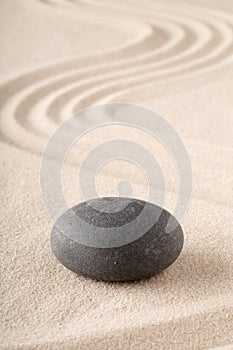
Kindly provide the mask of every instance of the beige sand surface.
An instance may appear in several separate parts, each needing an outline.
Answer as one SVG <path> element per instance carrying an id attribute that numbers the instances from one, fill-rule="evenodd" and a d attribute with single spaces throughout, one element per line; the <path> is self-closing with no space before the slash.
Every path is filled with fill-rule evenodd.
<path id="1" fill-rule="evenodd" d="M 1 58 L 0 91 L 1 243 L 1 349 L 186 349 L 233 348 L 233 220 L 233 177 L 233 4 L 231 0 L 191 0 L 180 2 L 173 1 L 105 0 L 2 0 L 0 6 L 1 17 L 0 32 Z M 162 273 L 149 280 L 126 284 L 97 282 L 74 274 L 59 264 L 51 251 L 49 241 L 52 224 L 42 203 L 39 180 L 41 156 L 49 137 L 60 123 L 81 108 L 107 101 L 122 101 L 140 104 L 158 110 L 173 125 L 183 140 L 189 153 L 193 171 L 193 190 L 191 206 L 182 221 L 185 234 L 185 243 L 183 251 L 177 262 Z M 131 138 L 153 151 L 160 150 L 157 155 L 165 176 L 167 193 L 165 207 L 172 211 L 178 192 L 178 182 L 170 158 L 142 132 L 124 128 L 111 130 L 101 129 L 86 135 L 77 146 L 82 150 L 81 157 L 65 162 L 63 169 L 63 184 L 64 192 L 70 204 L 80 201 L 82 197 L 77 188 L 77 172 L 82 160 L 92 147 L 114 135 Z M 133 183 L 134 197 L 147 198 L 147 185 L 139 170 L 125 162 L 116 161 L 103 168 L 95 181 L 100 195 L 116 194 L 118 180 L 127 176 Z"/>

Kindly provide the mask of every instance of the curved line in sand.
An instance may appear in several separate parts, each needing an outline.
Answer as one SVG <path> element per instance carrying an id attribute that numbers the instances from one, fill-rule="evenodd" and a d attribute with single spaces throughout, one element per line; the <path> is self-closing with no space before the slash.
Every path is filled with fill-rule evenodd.
<path id="1" fill-rule="evenodd" d="M 137 27 L 143 29 L 136 38 L 134 38 L 128 43 L 106 51 L 100 54 L 98 53 L 90 56 L 81 56 L 78 58 L 73 59 L 66 62 L 62 62 L 55 65 L 50 65 L 27 73 L 17 78 L 5 83 L 0 86 L 0 106 L 3 106 L 0 112 L 0 135 L 1 139 L 8 143 L 17 145 L 23 148 L 21 144 L 24 139 L 25 133 L 18 123 L 15 117 L 15 111 L 20 105 L 22 100 L 29 94 L 29 95 L 39 86 L 44 86 L 52 81 L 60 78 L 65 74 L 70 73 L 71 74 L 78 69 L 76 67 L 86 67 L 93 66 L 93 62 L 101 65 L 103 58 L 105 62 L 114 62 L 119 55 L 126 58 L 129 53 L 135 54 L 138 50 L 140 53 L 140 48 L 143 43 L 150 39 L 153 34 L 151 27 L 143 23 L 138 23 Z M 11 132 L 11 125 L 15 125 L 16 131 L 10 138 Z M 22 138 L 21 143 L 17 132 L 17 127 L 19 127 L 19 135 L 22 131 Z M 24 115 L 26 117 L 25 112 Z"/>
<path id="2" fill-rule="evenodd" d="M 21 119 L 26 120 L 27 111 L 34 103 L 36 96 L 35 89 L 39 86 L 39 93 L 41 87 L 47 89 L 51 80 L 51 84 L 56 84 L 59 83 L 60 76 L 52 75 L 52 78 L 46 79 L 43 80 L 44 76 L 47 76 L 48 70 L 47 68 L 44 73 L 43 69 L 39 74 L 33 72 L 31 78 L 30 74 L 20 80 L 20 78 L 14 81 L 9 83 L 2 87 L 2 92 L 1 96 L 4 96 L 4 92 L 9 89 L 11 92 L 15 90 L 15 86 L 17 86 L 17 91 L 9 100 L 1 104 L 5 105 L 2 111 L 3 115 L 11 116 L 12 122 L 14 118 L 18 119 L 18 113 Z M 156 39 L 153 37 L 153 33 L 151 30 L 151 35 L 146 37 L 143 42 L 139 42 L 138 45 L 132 46 L 132 50 L 134 54 L 138 50 L 138 46 L 143 46 L 144 44 L 148 44 L 148 41 Z M 75 72 L 73 61 L 71 64 L 70 71 L 65 79 L 68 78 L 67 82 L 70 83 L 70 78 Z M 165 43 L 164 48 L 158 48 L 158 50 L 165 50 L 165 48 L 168 48 L 176 43 L 176 41 L 172 40 L 172 43 Z M 6 129 L 9 124 L 9 120 L 8 119 L 7 124 L 1 123 L 1 119 L 0 121 L 2 130 Z M 60 69 L 63 70 L 63 66 L 59 67 L 52 70 L 59 72 Z M 83 71 L 86 69 L 80 68 L 80 78 L 82 77 Z M 130 53 L 130 46 L 124 49 Z M 5 130 L 6 134 L 9 134 L 10 130 Z M 61 74 L 61 78 L 62 77 L 68 74 Z M 25 99 L 25 95 L 28 96 L 30 97 Z M 173 31 L 176 26 L 172 26 Z M 181 36 L 179 32 L 179 41 Z M 102 65 L 102 69 L 104 69 L 104 65 Z M 55 85 L 51 86 L 55 89 Z M 20 132 L 22 132 L 22 128 L 20 128 Z M 74 79 L 77 80 L 77 75 Z M 18 85 L 21 85 L 20 90 Z M 96 68 L 94 64 L 93 68 Z M 110 69 L 112 66 L 110 64 Z"/>
<path id="3" fill-rule="evenodd" d="M 88 105 L 98 102 L 98 103 L 103 101 L 103 97 L 109 96 L 108 91 L 118 91 L 122 92 L 136 86 L 147 84 L 152 82 L 152 79 L 163 80 L 176 76 L 181 77 L 190 73 L 193 74 L 194 69 L 201 71 L 208 70 L 213 65 L 220 61 L 220 59 L 225 59 L 228 53 L 232 55 L 232 31 L 225 24 L 219 23 L 224 33 L 222 40 L 220 33 L 216 32 L 215 39 L 210 41 L 207 46 L 202 48 L 199 52 L 194 52 L 193 57 L 197 57 L 189 62 L 182 57 L 181 60 L 177 60 L 179 64 L 173 68 L 168 59 L 168 63 L 164 62 L 163 63 L 156 65 L 162 67 L 167 66 L 168 68 L 162 69 L 155 71 L 144 70 L 143 72 L 137 75 L 137 77 L 133 76 L 126 79 L 126 74 L 124 75 L 124 79 L 118 78 L 112 82 L 100 85 L 96 89 L 95 87 L 90 90 L 88 90 L 89 94 L 85 93 L 69 100 L 69 102 L 60 113 L 62 115 L 70 115 L 76 113 L 80 108 L 84 108 Z M 217 34 L 219 35 L 219 39 L 217 40 Z M 104 99 L 105 103 L 106 99 Z"/>
<path id="4" fill-rule="evenodd" d="M 151 53 L 142 55 L 144 57 L 135 57 L 131 60 L 124 60 L 122 63 L 118 62 L 116 64 L 102 65 L 98 70 L 94 67 L 95 74 L 90 74 L 90 70 L 83 79 L 79 72 L 71 77 L 66 78 L 66 80 L 60 81 L 50 87 L 50 95 L 44 91 L 37 92 L 38 102 L 31 111 L 29 119 L 32 125 L 36 126 L 37 131 L 38 118 L 37 117 L 42 105 L 46 108 L 47 114 L 49 116 L 55 116 L 59 111 L 60 100 L 62 104 L 67 95 L 68 100 L 72 96 L 76 96 L 77 92 L 85 92 L 86 89 L 92 86 L 97 86 L 102 80 L 107 81 L 110 79 L 114 80 L 118 76 L 126 76 L 129 74 L 133 74 L 137 73 L 139 66 L 137 62 L 149 60 L 161 58 L 162 55 L 166 56 L 170 52 L 176 47 L 177 40 L 173 40 L 173 45 L 169 44 L 166 44 L 157 49 L 153 50 L 153 58 Z M 179 38 L 178 42 L 184 41 Z M 103 70 L 106 72 L 103 74 Z M 42 99 L 40 98 L 42 93 Z"/>
<path id="5" fill-rule="evenodd" d="M 80 83 L 77 83 L 71 84 L 72 81 L 75 81 L 81 77 L 77 75 L 78 76 L 73 76 L 72 78 L 68 77 L 68 79 L 69 85 L 68 85 L 69 90 L 64 93 L 67 94 L 72 94 L 72 89 L 75 96 L 78 93 L 80 89 L 85 91 L 86 89 L 89 85 L 85 85 L 84 82 L 89 83 L 91 87 L 96 79 L 95 75 L 94 78 L 90 79 L 86 79 Z M 195 41 L 195 36 L 193 36 L 191 30 L 189 35 L 181 41 L 181 48 L 186 46 L 185 42 L 191 42 L 191 43 Z M 187 55 L 190 52 L 195 51 L 196 47 L 198 48 L 204 45 L 201 43 L 197 42 L 197 45 L 191 45 L 191 48 L 188 47 L 187 51 Z M 28 107 L 30 102 L 25 99 L 24 103 L 22 103 L 20 107 L 22 107 L 21 110 L 25 113 L 27 105 Z M 34 115 L 34 119 L 35 124 L 37 122 L 36 121 L 40 122 L 40 119 L 37 118 L 37 114 L 33 109 L 33 113 L 30 114 Z M 201 29 L 203 34 L 204 40 L 203 42 L 206 43 L 206 38 L 207 36 L 202 25 Z M 35 97 L 36 93 L 33 93 L 31 97 L 30 95 L 27 99 L 35 102 Z M 53 94 L 55 89 L 56 91 L 57 85 L 58 84 L 54 84 L 50 87 Z M 157 49 L 156 54 L 147 57 L 151 60 L 158 55 Z M 105 80 L 108 81 L 109 77 L 114 79 L 114 75 L 115 73 L 112 74 L 109 75 L 111 76 L 106 76 Z M 53 102 L 54 107 L 59 105 L 59 100 L 58 102 L 55 98 Z M 125 70 L 119 75 L 127 76 L 127 70 Z M 143 66 L 142 67 L 138 68 L 136 72 L 136 74 L 139 70 L 146 71 Z M 45 95 L 47 95 L 48 89 L 48 84 L 46 84 L 45 91 Z M 43 95 L 41 97 L 42 89 L 38 91 L 39 100 Z M 78 90 L 76 87 L 73 91 L 73 85 L 75 86 L 79 86 Z M 20 115 L 20 111 L 16 111 L 16 115 Z M 166 56 L 164 57 L 168 56 L 168 52 L 166 50 L 165 52 Z M 61 83 L 62 87 L 65 81 L 63 80 Z M 175 55 L 175 59 L 178 58 L 179 55 Z M 110 69 L 112 69 L 114 65 L 110 65 Z M 169 58 L 164 61 L 170 61 L 170 59 Z M 24 125 L 25 123 L 25 118 L 23 118 L 24 120 Z M 186 29 L 186 32 L 188 32 L 188 29 Z M 56 112 L 52 113 L 55 115 Z M 132 69 L 130 70 L 134 73 Z M 42 98 L 42 103 L 44 102 Z M 181 50 L 181 54 L 182 56 L 182 52 Z M 157 61 L 155 64 L 157 65 Z M 51 110 L 52 108 L 53 106 L 51 106 Z M 152 67 L 154 64 L 153 62 Z M 71 87 L 71 91 L 68 91 L 70 90 Z M 177 49 L 177 47 L 174 48 Z M 39 110 L 39 108 L 36 109 Z M 102 76 L 101 74 L 100 77 Z M 33 122 L 32 125 L 34 124 Z M 67 86 L 66 89 L 67 90 Z"/>
<path id="6" fill-rule="evenodd" d="M 40 153 L 44 144 L 46 135 L 45 130 L 52 131 L 56 126 L 56 114 L 61 120 L 65 116 L 70 115 L 82 108 L 106 97 L 111 98 L 136 87 L 143 86 L 151 83 L 153 78 L 160 80 L 168 79 L 172 77 L 182 77 L 197 71 L 202 71 L 220 64 L 232 56 L 232 29 L 227 22 L 233 20 L 231 16 L 214 11 L 205 11 L 201 8 L 192 14 L 188 20 L 184 20 L 185 11 L 177 13 L 177 8 L 172 13 L 161 11 L 157 14 L 167 20 L 166 29 L 171 29 L 167 33 L 161 22 L 155 22 L 158 28 L 156 33 L 153 22 L 145 37 L 140 41 L 124 47 L 120 51 L 124 58 L 118 61 L 119 49 L 109 53 L 104 53 L 102 59 L 110 63 L 101 64 L 101 55 L 97 55 L 97 65 L 95 55 L 87 59 L 83 58 L 33 72 L 6 84 L 1 87 L 3 107 L 1 112 L 0 125 L 5 141 L 12 142 L 23 148 Z M 153 45 L 157 40 L 156 35 L 160 29 L 161 43 L 155 49 Z M 210 12 L 218 17 L 217 18 L 209 16 Z M 140 53 L 146 46 L 147 52 Z M 63 102 L 65 107 L 59 108 Z M 12 125 L 16 126 L 12 133 Z M 85 61 L 85 68 L 81 68 Z M 174 35 L 172 28 L 176 30 Z"/>
<path id="7" fill-rule="evenodd" d="M 27 96 L 23 102 L 25 106 L 28 105 L 27 100 L 34 99 L 35 104 L 32 112 L 31 110 L 32 120 L 30 117 L 29 119 L 32 125 L 37 122 L 36 111 L 40 109 L 40 103 L 44 104 L 44 99 L 51 102 L 51 113 L 49 109 L 47 114 L 53 113 L 53 109 L 59 105 L 57 98 L 59 99 L 60 95 L 69 93 L 69 91 L 75 87 L 83 85 L 85 90 L 85 83 L 95 82 L 99 78 L 115 75 L 117 73 L 111 73 L 115 67 L 114 71 L 121 72 L 122 68 L 126 71 L 128 69 L 123 67 L 136 67 L 138 62 L 145 61 L 150 55 L 150 50 L 144 54 L 135 56 L 131 59 L 126 58 L 126 59 L 108 64 L 100 64 L 85 68 L 76 68 L 78 69 L 63 75 L 60 79 L 56 78 L 49 84 L 45 82 L 43 86 L 33 91 L 32 95 Z M 178 31 L 175 26 L 171 26 L 174 32 L 179 34 L 170 40 L 167 40 L 167 35 L 162 30 L 158 30 L 144 43 L 150 48 L 155 40 L 159 31 L 166 40 L 163 42 L 153 50 L 155 57 L 160 57 L 164 52 L 164 55 L 170 50 L 179 42 L 182 40 L 183 33 Z"/>

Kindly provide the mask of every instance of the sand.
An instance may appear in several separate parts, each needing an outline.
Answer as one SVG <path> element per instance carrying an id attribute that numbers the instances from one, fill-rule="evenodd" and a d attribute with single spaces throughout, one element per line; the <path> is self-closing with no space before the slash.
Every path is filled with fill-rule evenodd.
<path id="1" fill-rule="evenodd" d="M 0 5 L 1 17 L 0 101 L 1 235 L 1 349 L 12 349 L 229 349 L 233 348 L 233 234 L 233 185 L 232 180 L 233 158 L 233 5 L 231 0 L 190 0 L 177 3 L 173 1 L 105 0 L 39 0 L 2 0 Z M 184 250 L 178 260 L 160 275 L 139 282 L 122 284 L 98 282 L 70 272 L 57 261 L 51 251 L 49 239 L 53 223 L 47 215 L 40 193 L 40 165 L 44 148 L 52 134 L 61 123 L 79 110 L 103 102 L 125 102 L 134 103 L 158 110 L 177 131 L 184 143 L 191 161 L 193 174 L 192 200 L 186 214 L 181 221 L 185 236 Z M 166 208 L 172 211 L 178 192 L 178 183 L 170 157 L 142 131 L 120 127 L 92 131 L 80 140 L 76 148 L 81 150 L 80 156 L 67 158 L 62 170 L 63 191 L 70 205 L 83 199 L 77 185 L 77 173 L 82 161 L 94 146 L 113 136 L 130 138 L 155 152 L 163 170 L 166 181 Z M 148 186 L 140 171 L 128 162 L 117 160 L 104 166 L 95 180 L 99 195 L 116 195 L 119 180 L 126 177 L 132 182 L 134 197 L 147 198 Z"/>

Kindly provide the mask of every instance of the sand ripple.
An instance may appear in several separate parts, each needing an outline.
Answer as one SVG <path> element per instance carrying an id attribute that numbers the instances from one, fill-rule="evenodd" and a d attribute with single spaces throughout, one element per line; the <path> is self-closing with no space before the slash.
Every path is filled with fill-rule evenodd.
<path id="1" fill-rule="evenodd" d="M 138 27 L 141 31 L 139 37 L 126 45 L 111 51 L 96 55 L 82 57 L 30 72 L 5 83 L 0 88 L 0 124 L 1 140 L 36 153 L 41 153 L 48 138 L 58 125 L 64 120 L 82 108 L 104 101 L 108 101 L 136 88 L 146 86 L 152 83 L 158 84 L 162 81 L 184 78 L 205 72 L 225 64 L 233 59 L 233 37 L 232 33 L 233 15 L 218 10 L 189 6 L 180 6 L 148 3 L 148 10 L 140 8 L 140 3 L 135 1 L 133 9 L 120 4 L 90 1 L 68 1 L 42 0 L 43 6 L 54 5 L 74 7 L 81 4 L 85 7 L 105 7 L 111 14 L 116 10 L 121 12 L 126 18 L 129 11 L 134 11 L 138 22 Z"/>

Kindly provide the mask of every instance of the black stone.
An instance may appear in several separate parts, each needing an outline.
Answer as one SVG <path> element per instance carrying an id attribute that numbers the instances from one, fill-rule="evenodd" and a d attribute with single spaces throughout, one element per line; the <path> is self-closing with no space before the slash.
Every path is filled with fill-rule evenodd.
<path id="1" fill-rule="evenodd" d="M 151 277 L 160 272 L 173 263 L 177 258 L 182 250 L 183 242 L 183 233 L 181 227 L 175 218 L 167 211 L 153 204 L 141 200 L 117 197 L 106 197 L 83 202 L 69 209 L 58 218 L 52 230 L 51 237 L 51 246 L 55 255 L 61 263 L 69 269 L 77 273 L 85 275 L 98 280 L 115 281 L 128 281 Z M 174 225 L 172 230 L 167 231 L 166 226 L 171 218 Z M 141 231 L 148 226 L 148 230 L 144 233 Z M 151 220 L 154 225 L 149 225 Z M 140 213 L 143 215 L 140 220 Z"/>

